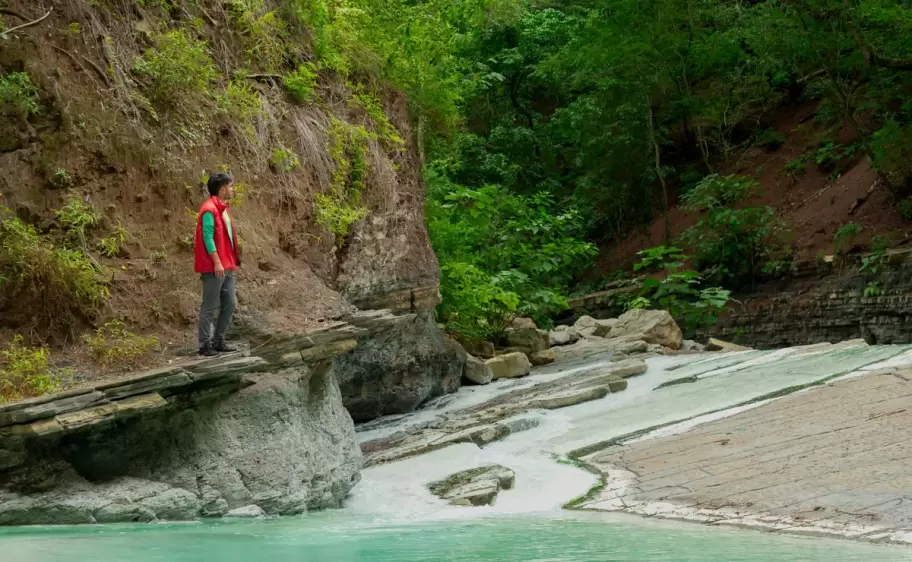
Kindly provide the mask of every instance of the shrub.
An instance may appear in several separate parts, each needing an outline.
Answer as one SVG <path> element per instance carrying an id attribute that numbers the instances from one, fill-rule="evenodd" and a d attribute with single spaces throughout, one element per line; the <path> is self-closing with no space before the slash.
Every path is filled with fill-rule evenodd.
<path id="1" fill-rule="evenodd" d="M 856 238 L 862 232 L 862 227 L 856 223 L 851 222 L 843 225 L 838 229 L 834 237 L 834 251 L 838 254 L 849 250 L 854 246 Z"/>
<path id="2" fill-rule="evenodd" d="M 806 160 L 803 156 L 794 160 L 789 161 L 784 167 L 783 170 L 788 177 L 794 178 L 800 175 L 804 175 L 806 172 Z"/>
<path id="3" fill-rule="evenodd" d="M 658 270 L 664 272 L 664 279 L 660 280 L 649 278 L 643 280 L 640 289 L 637 293 L 627 293 L 629 299 L 624 305 L 625 310 L 645 308 L 654 308 L 666 310 L 673 316 L 689 331 L 712 326 L 718 319 L 718 315 L 725 310 L 730 299 L 730 291 L 717 287 L 704 287 L 702 275 L 694 271 L 676 271 L 689 258 L 678 249 L 660 246 L 639 252 L 641 259 L 634 267 L 634 271 L 649 270 Z"/>
<path id="4" fill-rule="evenodd" d="M 162 103 L 171 102 L 176 103 L 176 98 L 184 94 L 203 96 L 209 96 L 211 84 L 218 79 L 220 73 L 209 54 L 205 43 L 194 39 L 181 30 L 174 30 L 155 36 L 153 40 L 155 46 L 146 50 L 143 54 L 134 59 L 133 70 L 150 81 L 149 90 L 154 100 Z"/>
<path id="5" fill-rule="evenodd" d="M 645 270 L 661 270 L 672 271 L 682 266 L 687 257 L 680 248 L 673 247 L 660 246 L 644 250 L 637 253 L 641 260 L 635 264 L 633 268 L 634 272 Z"/>
<path id="6" fill-rule="evenodd" d="M 274 171 L 282 173 L 289 173 L 295 169 L 300 163 L 300 162 L 296 154 L 292 151 L 283 146 L 279 146 L 273 151 L 270 159 L 270 163 Z"/>
<path id="7" fill-rule="evenodd" d="M 37 396 L 58 390 L 61 386 L 60 376 L 65 373 L 55 372 L 48 365 L 50 353 L 46 347 L 29 347 L 24 345 L 24 340 L 21 335 L 16 335 L 11 343 L 4 348 L 0 348 L 0 403 L 17 400 L 28 397 Z"/>
<path id="8" fill-rule="evenodd" d="M 237 78 L 230 81 L 227 87 L 217 98 L 218 108 L 231 119 L 232 125 L 249 138 L 254 136 L 256 119 L 263 115 L 262 103 L 258 92 L 247 82 L 241 78 Z"/>
<path id="9" fill-rule="evenodd" d="M 264 0 L 227 0 L 226 3 L 237 27 L 244 39 L 246 47 L 245 53 L 248 65 L 254 66 L 258 65 L 268 71 L 272 71 L 281 67 L 285 53 L 285 25 L 277 11 L 267 11 Z"/>
<path id="10" fill-rule="evenodd" d="M 883 289 L 881 284 L 877 282 L 871 282 L 866 285 L 862 295 L 866 298 L 872 298 L 881 296 L 883 293 Z"/>
<path id="11" fill-rule="evenodd" d="M 138 359 L 160 348 L 156 336 L 142 337 L 126 330 L 125 325 L 119 321 L 110 321 L 99 328 L 92 334 L 86 334 L 83 339 L 89 346 L 96 361 L 103 365 L 109 366 L 113 365 L 130 366 L 136 363 Z"/>
<path id="12" fill-rule="evenodd" d="M 512 314 L 531 317 L 538 325 L 548 325 L 551 315 L 567 307 L 563 296 L 568 285 L 589 262 L 596 250 L 593 245 L 579 238 L 582 227 L 580 215 L 573 208 L 561 208 L 549 195 L 521 196 L 496 186 L 471 189 L 447 181 L 432 171 L 427 179 L 432 196 L 428 198 L 426 215 L 432 244 L 442 264 L 441 287 L 443 301 L 438 310 L 438 317 L 450 330 L 474 337 L 491 337 L 500 334 Z"/>
<path id="13" fill-rule="evenodd" d="M 330 153 L 335 166 L 332 176 L 329 193 L 315 194 L 315 211 L 318 224 L 322 226 L 342 239 L 347 235 L 350 225 L 367 216 L 368 212 L 361 202 L 361 195 L 368 170 L 366 159 L 367 141 L 371 137 L 369 132 L 361 126 L 352 125 L 333 119 L 329 133 L 331 145 Z"/>
<path id="14" fill-rule="evenodd" d="M 755 207 L 735 208 L 731 206 L 749 198 L 757 187 L 754 180 L 736 176 L 709 175 L 684 197 L 684 207 L 691 211 L 704 213 L 697 223 L 682 235 L 681 240 L 695 251 L 695 268 L 705 275 L 710 283 L 735 288 L 752 282 L 762 270 L 767 262 L 781 260 L 788 252 L 786 241 L 787 232 L 783 223 L 770 207 Z"/>
<path id="15" fill-rule="evenodd" d="M 353 89 L 354 93 L 350 103 L 354 107 L 360 108 L 369 116 L 376 126 L 378 138 L 392 148 L 396 148 L 404 145 L 404 141 L 399 135 L 397 130 L 388 119 L 378 98 L 371 93 L 366 91 L 363 85 L 350 85 L 348 86 Z"/>
<path id="16" fill-rule="evenodd" d="M 368 210 L 356 203 L 349 203 L 332 194 L 317 193 L 314 197 L 314 201 L 317 223 L 324 228 L 343 239 L 347 236 L 351 225 L 367 216 Z"/>
<path id="17" fill-rule="evenodd" d="M 284 76 L 283 81 L 284 87 L 291 98 L 296 102 L 301 104 L 312 101 L 317 82 L 318 75 L 314 66 L 310 63 L 304 63 L 288 74 Z"/>
<path id="18" fill-rule="evenodd" d="M 96 271 L 90 258 L 80 250 L 72 250 L 55 246 L 50 238 L 39 234 L 33 227 L 12 216 L 8 209 L 0 207 L 0 253 L 0 311 L 16 312 L 33 319 L 36 325 L 51 330 L 70 330 L 77 319 L 92 319 L 108 297 L 108 288 L 96 280 Z"/>
<path id="19" fill-rule="evenodd" d="M 32 82 L 28 74 L 24 72 L 15 72 L 0 76 L 0 113 L 24 118 L 39 112 L 40 108 L 37 102 L 38 96 L 38 90 Z"/>
<path id="20" fill-rule="evenodd" d="M 102 239 L 98 245 L 100 254 L 106 257 L 112 258 L 117 256 L 121 251 L 124 245 L 130 236 L 128 231 L 119 223 L 110 235 Z"/>
<path id="21" fill-rule="evenodd" d="M 70 239 L 78 243 L 80 248 L 86 249 L 87 234 L 89 230 L 97 226 L 100 222 L 100 217 L 95 210 L 93 206 L 82 199 L 78 197 L 71 197 L 68 201 L 62 208 L 55 210 L 55 215 L 61 227 L 67 234 Z"/>
<path id="22" fill-rule="evenodd" d="M 58 169 L 51 175 L 50 182 L 53 187 L 59 189 L 65 189 L 71 186 L 73 182 L 69 173 L 64 169 Z"/>

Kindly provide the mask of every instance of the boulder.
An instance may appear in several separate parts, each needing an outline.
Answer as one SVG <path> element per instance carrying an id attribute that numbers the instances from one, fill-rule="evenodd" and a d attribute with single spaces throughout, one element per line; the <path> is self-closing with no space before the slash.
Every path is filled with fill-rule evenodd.
<path id="1" fill-rule="evenodd" d="M 345 406 L 356 423 L 365 422 L 386 415 L 409 413 L 429 400 L 458 390 L 464 371 L 465 353 L 456 342 L 438 329 L 430 312 L 423 312 L 410 320 L 377 329 L 368 337 L 360 337 L 357 348 L 334 358 L 334 371 L 338 381 Z"/>
<path id="2" fill-rule="evenodd" d="M 510 353 L 487 360 L 486 363 L 492 371 L 494 380 L 505 378 L 515 378 L 528 375 L 531 370 L 532 366 L 527 356 L 522 353 Z"/>
<path id="3" fill-rule="evenodd" d="M 463 379 L 468 382 L 473 384 L 484 385 L 489 384 L 493 379 L 493 373 L 490 366 L 480 359 L 470 355 L 467 356 L 463 374 Z"/>
<path id="4" fill-rule="evenodd" d="M 527 348 L 533 353 L 545 350 L 550 347 L 548 332 L 534 328 L 523 328 L 521 329 L 508 329 L 505 335 L 508 346 L 515 347 Z"/>
<path id="5" fill-rule="evenodd" d="M 528 318 L 517 317 L 512 320 L 511 324 L 511 328 L 518 330 L 525 329 L 537 329 L 537 326 L 534 321 Z"/>
<path id="6" fill-rule="evenodd" d="M 666 311 L 637 309 L 626 312 L 618 318 L 610 333 L 610 338 L 625 338 L 642 340 L 649 344 L 657 344 L 675 350 L 681 349 L 683 334 L 671 315 Z"/>
<path id="7" fill-rule="evenodd" d="M 485 359 L 493 358 L 495 355 L 495 347 L 493 343 L 484 340 L 471 338 L 458 334 L 454 334 L 453 337 L 468 354 Z"/>
<path id="8" fill-rule="evenodd" d="M 728 352 L 747 351 L 749 348 L 714 338 L 711 338 L 705 348 L 706 351 L 723 351 Z"/>
<path id="9" fill-rule="evenodd" d="M 578 331 L 588 328 L 595 328 L 597 324 L 595 319 L 590 316 L 582 316 L 574 323 L 573 327 Z"/>
<path id="10" fill-rule="evenodd" d="M 540 366 L 552 363 L 556 360 L 556 355 L 554 351 L 550 349 L 542 351 L 534 353 L 529 356 L 529 360 L 533 366 Z"/>
<path id="11" fill-rule="evenodd" d="M 581 337 L 577 331 L 574 328 L 566 326 L 557 326 L 554 330 L 549 333 L 549 344 L 551 347 L 571 344 L 577 342 Z"/>
<path id="12" fill-rule="evenodd" d="M 500 465 L 489 465 L 456 473 L 441 481 L 430 483 L 429 488 L 432 493 L 453 505 L 470 506 L 476 506 L 493 505 L 499 492 L 511 489 L 515 483 L 515 473 L 510 469 Z"/>

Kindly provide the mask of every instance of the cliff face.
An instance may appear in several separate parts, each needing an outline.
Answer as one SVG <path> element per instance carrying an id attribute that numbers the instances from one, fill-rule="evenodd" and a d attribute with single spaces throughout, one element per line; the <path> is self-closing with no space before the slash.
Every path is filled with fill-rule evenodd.
<path id="1" fill-rule="evenodd" d="M 332 359 L 348 353 L 362 341 L 372 342 L 377 333 L 395 332 L 413 324 L 416 316 L 368 313 L 356 315 L 325 329 L 279 339 L 258 350 L 259 355 L 192 362 L 97 385 L 0 407 L 0 525 L 89 523 L 194 519 L 200 517 L 232 516 L 233 512 L 286 515 L 339 506 L 358 480 L 362 461 L 352 421 L 343 404 Z"/>
<path id="2" fill-rule="evenodd" d="M 910 296 L 912 268 L 911 251 L 907 249 L 888 251 L 874 273 L 858 273 L 859 261 L 847 257 L 847 263 L 839 265 L 823 262 L 804 262 L 798 265 L 797 277 L 774 286 L 762 288 L 760 294 L 741 298 L 730 314 L 711 329 L 711 334 L 720 338 L 760 348 L 771 348 L 864 338 L 869 344 L 903 344 L 912 342 L 912 300 Z"/>
<path id="3" fill-rule="evenodd" d="M 73 318 L 62 334 L 33 323 L 30 304 L 0 299 L 0 340 L 15 333 L 40 333 L 77 357 L 81 333 L 111 318 L 142 334 L 157 335 L 175 366 L 107 383 L 89 369 L 79 373 L 83 386 L 60 395 L 0 406 L 0 524 L 71 523 L 181 519 L 229 514 L 234 509 L 283 515 L 339 505 L 357 481 L 361 462 L 352 421 L 410 411 L 429 399 L 458 388 L 463 354 L 433 323 L 433 309 L 439 301 L 439 270 L 423 221 L 424 189 L 404 96 L 379 86 L 374 93 L 383 113 L 405 144 L 390 147 L 377 133 L 383 124 L 356 99 L 357 88 L 342 76 L 319 73 L 310 102 L 293 102 L 280 76 L 308 61 L 306 31 L 288 20 L 282 36 L 303 39 L 285 54 L 281 69 L 249 58 L 248 38 L 227 3 L 210 0 L 140 3 L 129 0 L 73 1 L 13 0 L 2 10 L 7 28 L 49 14 L 47 18 L 10 36 L 0 53 L 0 76 L 25 72 L 35 85 L 38 111 L 26 116 L 0 115 L 0 203 L 53 241 L 68 236 L 55 211 L 72 201 L 83 201 L 100 220 L 85 232 L 85 244 L 111 297 L 95 314 Z M 244 249 L 244 265 L 238 273 L 238 311 L 232 336 L 250 345 L 253 356 L 236 363 L 183 363 L 174 356 L 193 347 L 199 299 L 198 277 L 192 272 L 192 237 L 196 210 L 205 196 L 200 173 L 229 169 L 244 188 L 232 211 Z M 162 37 L 177 30 L 203 49 L 215 69 L 207 91 L 181 105 L 158 99 L 149 77 L 137 71 L 137 59 L 162 47 Z M 339 166 L 339 131 L 367 131 L 357 156 L 366 168 L 358 200 L 365 213 L 342 237 L 319 221 L 315 194 L 331 195 Z M 93 248 L 118 228 L 127 233 L 120 250 L 101 256 Z M 240 116 L 230 108 L 239 91 L 257 109 Z M 298 157 L 293 169 L 278 167 L 273 156 L 285 148 Z M 281 2 L 268 0 L 262 6 L 285 17 Z"/>

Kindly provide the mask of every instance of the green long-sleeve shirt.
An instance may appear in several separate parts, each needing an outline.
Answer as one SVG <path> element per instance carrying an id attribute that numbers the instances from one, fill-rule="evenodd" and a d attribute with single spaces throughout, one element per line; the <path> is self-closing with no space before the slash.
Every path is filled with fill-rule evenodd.
<path id="1" fill-rule="evenodd" d="M 216 247 L 214 239 L 215 224 L 214 217 L 210 212 L 205 212 L 202 217 L 203 225 L 203 240 L 207 253 L 212 253 L 216 251 Z M 223 221 L 227 230 L 229 239 L 233 247 L 234 243 L 230 217 L 226 210 L 222 215 Z"/>

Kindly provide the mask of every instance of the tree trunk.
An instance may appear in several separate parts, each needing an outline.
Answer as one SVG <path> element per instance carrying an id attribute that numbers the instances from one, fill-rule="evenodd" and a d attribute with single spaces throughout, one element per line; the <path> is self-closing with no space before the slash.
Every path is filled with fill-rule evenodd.
<path id="1" fill-rule="evenodd" d="M 660 151 L 655 131 L 653 112 L 650 100 L 647 98 L 648 122 L 649 132 L 653 147 L 654 155 L 654 162 L 655 170 L 662 188 L 664 223 L 665 231 L 664 240 L 666 244 L 670 243 L 671 237 L 669 210 L 669 201 L 667 185 L 661 170 Z"/>

